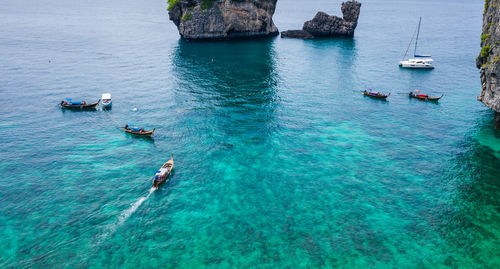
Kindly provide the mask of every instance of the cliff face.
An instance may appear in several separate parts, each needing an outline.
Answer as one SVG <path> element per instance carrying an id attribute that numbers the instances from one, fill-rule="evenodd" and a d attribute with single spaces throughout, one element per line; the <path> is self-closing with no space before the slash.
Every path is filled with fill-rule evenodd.
<path id="1" fill-rule="evenodd" d="M 354 32 L 359 18 L 361 3 L 354 1 L 348 1 L 342 3 L 341 9 L 343 14 L 343 18 L 335 16 L 331 16 L 323 12 L 318 12 L 313 19 L 304 23 L 302 30 L 296 30 L 286 31 L 282 33 L 281 37 L 300 38 L 325 37 L 350 37 L 354 36 Z"/>
<path id="2" fill-rule="evenodd" d="M 169 0 L 169 17 L 178 28 L 180 36 L 189 40 L 218 39 L 246 38 L 270 36 L 278 35 L 278 30 L 272 20 L 276 5 L 277 0 Z"/>
<path id="3" fill-rule="evenodd" d="M 482 87 L 482 92 L 477 98 L 488 107 L 495 111 L 495 118 L 497 123 L 500 123 L 500 60 L 499 62 L 500 54 L 500 0 L 485 0 L 485 8 L 483 16 L 483 23 L 481 41 L 481 50 L 480 54 L 476 60 L 477 67 L 480 68 L 480 72 Z"/>

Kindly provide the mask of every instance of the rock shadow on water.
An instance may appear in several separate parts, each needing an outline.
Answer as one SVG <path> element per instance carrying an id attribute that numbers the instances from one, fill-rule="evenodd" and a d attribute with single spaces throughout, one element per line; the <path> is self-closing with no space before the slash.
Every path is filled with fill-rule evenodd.
<path id="1" fill-rule="evenodd" d="M 272 94 L 278 83 L 278 77 L 275 71 L 275 60 L 274 43 L 270 40 L 227 41 L 211 42 L 213 41 L 201 42 L 187 42 L 180 39 L 174 57 L 175 73 L 179 78 L 179 86 L 187 86 L 191 92 L 197 94 L 202 93 L 222 97 L 233 97 L 238 94 L 242 97 L 254 95 L 258 93 L 268 96 L 267 92 Z M 269 101 L 269 99 L 263 98 L 262 102 Z"/>
<path id="2" fill-rule="evenodd" d="M 185 103 L 194 108 L 193 112 L 207 118 L 210 122 L 204 122 L 208 128 L 215 128 L 224 133 L 228 132 L 249 133 L 267 130 L 274 119 L 276 107 L 279 103 L 279 97 L 277 93 L 279 78 L 276 69 L 274 44 L 273 40 L 263 39 L 240 41 L 226 41 L 188 42 L 181 39 L 174 54 L 174 72 L 176 77 L 174 95 L 177 103 Z"/>

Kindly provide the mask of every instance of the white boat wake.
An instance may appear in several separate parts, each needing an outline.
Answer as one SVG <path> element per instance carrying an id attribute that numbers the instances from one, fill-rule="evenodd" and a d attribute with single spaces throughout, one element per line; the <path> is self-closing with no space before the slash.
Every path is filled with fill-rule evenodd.
<path id="1" fill-rule="evenodd" d="M 119 217 L 118 219 L 119 219 L 116 226 L 119 226 L 125 222 L 138 208 L 143 202 L 147 200 L 150 196 L 156 189 L 157 188 L 151 188 L 149 191 L 148 195 L 140 198 L 134 203 L 131 206 L 131 207 L 124 211 L 122 213 Z"/>
<path id="2" fill-rule="evenodd" d="M 122 212 L 118 218 L 118 221 L 110 225 L 102 235 L 100 240 L 101 242 L 106 239 L 109 235 L 113 234 L 119 226 L 120 226 L 138 209 L 140 205 L 144 203 L 157 188 L 152 187 L 147 195 L 140 198 L 135 202 L 131 204 L 131 206 L 127 209 Z"/>

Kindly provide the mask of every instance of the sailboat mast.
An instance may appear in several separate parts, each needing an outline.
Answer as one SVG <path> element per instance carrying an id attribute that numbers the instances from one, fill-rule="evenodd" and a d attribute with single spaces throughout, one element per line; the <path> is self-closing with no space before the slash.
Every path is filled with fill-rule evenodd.
<path id="1" fill-rule="evenodd" d="M 414 38 L 415 38 L 415 35 L 417 31 L 417 28 L 416 28 L 409 43 L 407 48 L 402 59 L 403 62 L 410 48 Z"/>
<path id="2" fill-rule="evenodd" d="M 421 23 L 421 21 L 422 17 L 420 17 L 419 21 L 417 34 L 416 38 L 415 47 L 414 53 L 414 57 L 416 57 L 417 53 L 417 47 L 419 34 Z"/>

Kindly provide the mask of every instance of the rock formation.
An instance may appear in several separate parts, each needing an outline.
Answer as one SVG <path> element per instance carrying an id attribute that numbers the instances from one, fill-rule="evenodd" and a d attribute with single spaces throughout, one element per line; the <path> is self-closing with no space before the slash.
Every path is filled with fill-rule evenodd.
<path id="1" fill-rule="evenodd" d="M 188 40 L 222 39 L 245 38 L 272 36 L 278 35 L 278 29 L 274 24 L 272 18 L 276 6 L 277 0 L 169 0 L 169 17 L 175 24 L 178 27 L 179 33 L 182 37 Z"/>
<path id="2" fill-rule="evenodd" d="M 477 67 L 480 68 L 480 74 L 482 86 L 481 94 L 478 96 L 478 100 L 485 104 L 488 107 L 495 111 L 495 119 L 497 126 L 500 126 L 500 60 L 499 62 L 500 54 L 500 0 L 485 0 L 485 7 L 483 17 L 483 23 L 481 41 L 481 51 L 476 60 Z"/>
<path id="3" fill-rule="evenodd" d="M 310 39 L 314 38 L 314 36 L 308 32 L 303 30 L 289 30 L 281 33 L 281 37 L 284 38 L 295 38 Z"/>
<path id="4" fill-rule="evenodd" d="M 346 2 L 343 2 L 341 8 L 343 15 L 343 19 L 336 16 L 331 16 L 323 12 L 318 12 L 313 19 L 304 23 L 302 30 L 293 30 L 282 32 L 281 37 L 296 38 L 330 37 L 352 37 L 354 33 L 360 13 L 361 3 L 354 1 L 350 1 Z"/>

